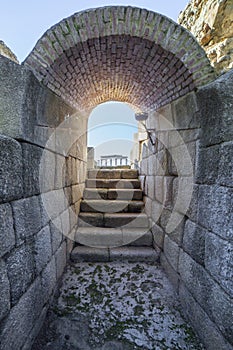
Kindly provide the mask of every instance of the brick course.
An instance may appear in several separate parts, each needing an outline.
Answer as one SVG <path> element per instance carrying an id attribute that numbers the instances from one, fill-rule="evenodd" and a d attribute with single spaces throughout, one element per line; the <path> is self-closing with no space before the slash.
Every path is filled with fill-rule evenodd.
<path id="1" fill-rule="evenodd" d="M 131 7 L 113 6 L 89 10 L 77 13 L 55 25 L 44 34 L 24 63 L 31 69 L 40 81 L 65 100 L 80 110 L 88 110 L 105 101 L 114 100 L 130 103 L 140 110 L 153 110 L 173 101 L 202 85 L 214 79 L 214 74 L 204 51 L 190 34 L 182 27 L 162 15 L 145 10 Z"/>

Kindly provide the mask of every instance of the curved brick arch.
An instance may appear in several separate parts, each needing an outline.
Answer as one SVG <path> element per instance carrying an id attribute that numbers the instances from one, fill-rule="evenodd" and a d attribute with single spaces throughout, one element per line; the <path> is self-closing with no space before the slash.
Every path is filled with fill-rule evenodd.
<path id="1" fill-rule="evenodd" d="M 163 15 L 142 9 L 122 6 L 103 7 L 77 13 L 63 20 L 48 30 L 37 43 L 35 47 L 24 62 L 34 73 L 39 80 L 53 91 L 80 110 L 90 109 L 103 102 L 111 100 L 126 102 L 142 110 L 152 110 L 168 103 L 182 96 L 196 88 L 214 79 L 214 73 L 204 51 L 191 34 L 182 27 Z"/>

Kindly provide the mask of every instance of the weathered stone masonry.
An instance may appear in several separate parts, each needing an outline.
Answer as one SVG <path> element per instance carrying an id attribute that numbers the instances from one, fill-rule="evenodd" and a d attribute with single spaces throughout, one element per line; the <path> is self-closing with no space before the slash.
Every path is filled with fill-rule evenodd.
<path id="1" fill-rule="evenodd" d="M 141 180 L 146 194 L 146 205 L 147 213 L 155 224 L 152 228 L 155 246 L 161 248 L 161 262 L 178 293 L 186 314 L 201 338 L 207 349 L 231 349 L 232 339 L 232 271 L 231 262 L 233 253 L 232 242 L 232 200 L 233 196 L 232 181 L 232 134 L 233 130 L 232 115 L 232 102 L 233 72 L 231 71 L 212 83 L 176 101 L 151 115 L 147 124 L 150 129 L 154 130 L 155 146 L 151 145 L 149 140 L 142 142 Z M 183 148 L 183 141 L 188 149 L 192 159 L 194 175 L 192 200 L 187 211 L 183 207 L 183 202 L 179 203 L 176 215 L 181 218 L 180 222 L 173 232 L 167 232 L 167 225 L 176 204 L 178 189 L 185 192 L 189 177 L 188 168 L 183 164 L 177 169 L 170 154 L 175 154 L 179 156 Z M 176 131 L 159 123 L 161 116 L 166 117 L 179 132 L 183 140 L 179 141 L 176 136 Z"/>
<path id="2" fill-rule="evenodd" d="M 32 73 L 2 56 L 0 62 L 1 79 L 0 110 L 1 130 L 6 136 L 1 135 L 0 140 L 0 237 L 1 241 L 0 250 L 0 267 L 1 295 L 0 299 L 1 337 L 0 349 L 30 349 L 31 344 L 41 325 L 57 283 L 63 272 L 68 256 L 74 244 L 67 237 L 63 237 L 58 227 L 71 230 L 76 223 L 71 221 L 73 209 L 78 211 L 84 185 L 86 163 L 85 158 L 86 149 L 80 145 L 75 154 L 71 148 L 71 156 L 66 156 L 56 153 L 56 148 L 47 150 L 50 168 L 65 159 L 67 166 L 63 184 L 53 171 L 43 187 L 48 193 L 55 192 L 57 201 L 54 205 L 57 209 L 57 225 L 53 224 L 43 205 L 42 196 L 39 180 L 39 168 L 42 154 L 49 135 L 53 132 L 55 127 L 63 120 L 65 115 L 75 113 L 73 109 L 37 81 Z M 68 205 L 60 201 L 64 190 L 68 200 Z M 85 119 L 77 125 L 81 129 L 86 127 Z M 62 138 L 62 129 L 58 137 Z"/>
<path id="3" fill-rule="evenodd" d="M 86 138 L 87 118 L 92 108 L 102 102 L 116 100 L 129 103 L 137 110 L 150 112 L 147 125 L 153 133 L 154 145 L 144 138 L 140 142 L 142 151 L 141 178 L 146 196 L 146 211 L 153 222 L 154 245 L 161 249 L 161 262 L 179 293 L 186 313 L 208 350 L 232 349 L 232 320 L 230 298 L 232 294 L 230 259 L 232 255 L 232 222 L 230 210 L 232 206 L 232 71 L 213 82 L 215 75 L 204 52 L 190 33 L 164 16 L 145 10 L 128 7 L 108 7 L 79 13 L 60 22 L 45 33 L 23 65 L 18 65 L 4 57 L 0 59 L 1 84 L 0 89 L 0 131 L 4 136 L 0 136 L 0 240 L 0 268 L 1 272 L 0 321 L 1 350 L 14 349 L 29 349 L 46 313 L 49 301 L 53 294 L 72 248 L 72 241 L 62 235 L 49 218 L 42 203 L 43 194 L 39 185 L 39 168 L 42 152 L 46 148 L 48 164 L 44 168 L 53 170 L 43 186 L 43 192 L 56 194 L 57 221 L 62 228 L 71 231 L 75 224 L 72 213 L 74 209 L 78 214 L 86 172 Z M 193 197 L 188 211 L 183 212 L 183 207 L 177 208 L 177 215 L 183 218 L 174 232 L 166 232 L 166 226 L 177 198 L 178 188 L 185 188 L 185 182 L 190 176 L 184 161 L 182 165 L 183 172 L 179 173 L 170 154 L 180 154 L 181 149 L 174 136 L 175 131 L 170 129 L 161 120 L 161 115 L 177 129 L 189 151 L 193 165 L 194 185 Z M 74 131 L 66 127 L 55 129 L 66 119 L 77 114 L 75 129 L 79 130 L 79 138 L 66 155 L 58 145 Z M 56 172 L 64 159 L 66 164 L 62 181 Z M 55 144 L 46 142 L 55 131 Z M 64 191 L 69 202 L 62 202 Z M 162 210 L 159 221 L 157 213 Z"/>
<path id="4" fill-rule="evenodd" d="M 140 109 L 153 110 L 159 106 L 164 105 L 213 79 L 213 71 L 204 51 L 186 30 L 171 20 L 162 15 L 141 9 L 129 7 L 117 7 L 111 6 L 78 13 L 62 21 L 48 30 L 38 42 L 34 49 L 25 61 L 25 65 L 30 67 L 38 79 L 67 101 L 74 105 L 80 110 L 86 110 L 108 100 L 116 100 L 130 103 Z"/>

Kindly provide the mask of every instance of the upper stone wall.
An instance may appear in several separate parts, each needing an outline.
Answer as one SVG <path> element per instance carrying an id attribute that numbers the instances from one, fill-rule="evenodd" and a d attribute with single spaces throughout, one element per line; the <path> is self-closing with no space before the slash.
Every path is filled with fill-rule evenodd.
<path id="1" fill-rule="evenodd" d="M 0 41 L 0 55 L 4 56 L 8 58 L 17 63 L 19 63 L 19 62 L 16 56 L 6 45 L 1 39 Z"/>
<path id="2" fill-rule="evenodd" d="M 218 74 L 224 73 L 233 67 L 233 0 L 191 0 L 183 12 L 179 15 L 178 21 L 181 25 L 188 29 L 197 39 L 206 52 L 213 66 Z"/>

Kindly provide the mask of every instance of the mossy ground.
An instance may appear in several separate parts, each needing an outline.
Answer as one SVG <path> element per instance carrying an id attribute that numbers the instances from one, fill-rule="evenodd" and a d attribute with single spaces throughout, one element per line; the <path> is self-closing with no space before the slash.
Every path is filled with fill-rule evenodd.
<path id="1" fill-rule="evenodd" d="M 33 350 L 45 349 L 50 350 L 95 350 L 153 350 L 197 350 L 202 349 L 191 329 L 182 318 L 179 312 L 179 305 L 175 294 L 172 288 L 160 267 L 148 264 L 110 263 L 81 263 L 69 267 L 63 278 L 63 282 L 59 296 L 50 311 L 50 315 L 46 321 L 46 325 L 34 345 Z"/>

